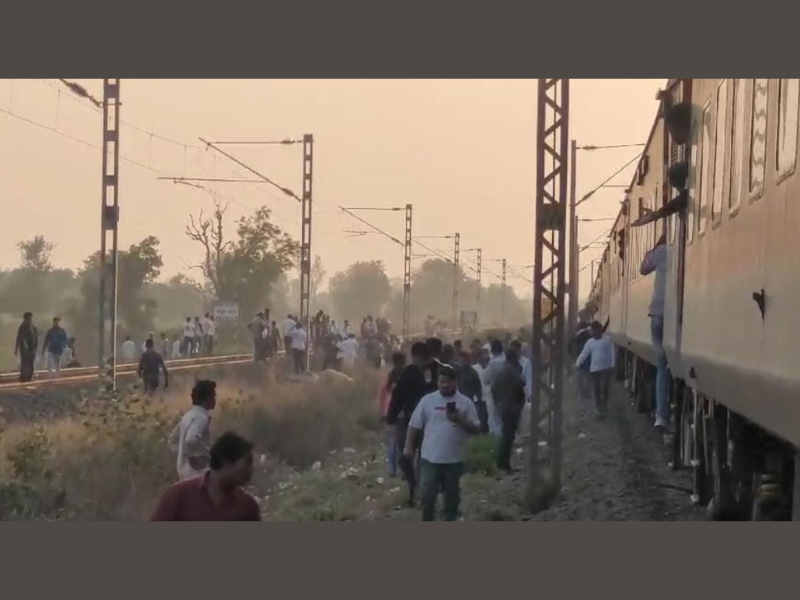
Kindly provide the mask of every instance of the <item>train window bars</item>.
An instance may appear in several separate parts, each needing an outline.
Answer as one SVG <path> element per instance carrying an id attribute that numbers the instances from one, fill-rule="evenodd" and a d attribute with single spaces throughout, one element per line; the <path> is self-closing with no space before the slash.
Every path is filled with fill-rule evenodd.
<path id="1" fill-rule="evenodd" d="M 728 84 L 730 80 L 723 79 L 718 87 L 716 97 L 714 144 L 714 155 L 711 198 L 711 215 L 712 225 L 717 223 L 721 220 L 723 203 L 725 165 L 728 125 Z"/>
<path id="2" fill-rule="evenodd" d="M 768 110 L 768 79 L 753 79 L 751 99 L 751 127 L 750 140 L 749 191 L 751 200 L 756 200 L 763 194 L 766 163 L 766 145 Z"/>
<path id="3" fill-rule="evenodd" d="M 729 182 L 728 205 L 730 213 L 734 216 L 740 205 L 744 170 L 745 144 L 748 112 L 747 99 L 747 79 L 732 79 L 733 97 L 731 122 L 732 126 L 732 135 L 731 150 L 729 160 Z"/>
<path id="4" fill-rule="evenodd" d="M 708 215 L 709 200 L 712 192 L 711 186 L 712 160 L 712 127 L 713 121 L 711 115 L 711 104 L 709 101 L 704 108 L 701 128 L 700 132 L 701 144 L 700 184 L 698 191 L 698 198 L 696 214 L 697 226 L 697 234 L 701 235 L 705 232 Z"/>
<path id="5" fill-rule="evenodd" d="M 795 170 L 797 157 L 798 135 L 798 113 L 800 109 L 800 79 L 779 79 L 778 114 L 778 131 L 776 149 L 776 162 L 779 181 L 791 176 Z"/>

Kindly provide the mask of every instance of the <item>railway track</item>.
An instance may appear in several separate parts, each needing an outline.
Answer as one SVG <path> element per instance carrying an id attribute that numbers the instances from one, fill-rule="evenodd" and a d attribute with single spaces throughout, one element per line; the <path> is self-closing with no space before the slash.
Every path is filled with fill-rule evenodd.
<path id="1" fill-rule="evenodd" d="M 47 371 L 36 371 L 34 380 L 24 383 L 17 381 L 18 373 L 6 373 L 0 374 L 0 392 L 35 388 L 47 386 L 55 386 L 72 383 L 97 381 L 102 373 L 97 366 L 63 369 L 57 377 L 50 377 Z M 200 368 L 206 366 L 215 366 L 245 363 L 254 361 L 252 354 L 234 354 L 228 355 L 179 359 L 165 361 L 170 373 Z M 117 378 L 128 378 L 135 377 L 138 363 L 126 363 L 117 365 Z"/>
<path id="2" fill-rule="evenodd" d="M 18 372 L 0 373 L 0 393 L 17 390 L 24 390 L 84 382 L 98 381 L 102 373 L 97 366 L 62 369 L 58 377 L 53 377 L 45 370 L 35 371 L 33 381 L 21 383 L 17 380 L 19 376 Z M 200 368 L 206 366 L 217 366 L 247 363 L 253 361 L 252 353 L 167 360 L 166 362 L 169 373 Z M 117 377 L 121 379 L 128 379 L 136 376 L 138 362 L 117 364 Z M 414 337 L 425 335 L 422 333 L 416 333 L 409 336 Z M 278 351 L 278 356 L 284 355 L 285 351 Z M 450 335 L 452 331 L 445 331 L 444 335 Z"/>

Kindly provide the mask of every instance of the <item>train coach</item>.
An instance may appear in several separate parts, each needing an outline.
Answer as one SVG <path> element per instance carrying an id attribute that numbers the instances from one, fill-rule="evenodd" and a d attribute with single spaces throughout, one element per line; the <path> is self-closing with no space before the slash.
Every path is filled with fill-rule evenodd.
<path id="1" fill-rule="evenodd" d="M 794 347 L 800 325 L 795 319 L 800 300 L 800 181 L 797 170 L 800 79 L 672 79 L 659 94 L 659 110 L 592 283 L 590 299 L 601 320 L 610 319 L 609 331 L 621 355 L 619 377 L 625 380 L 634 405 L 644 412 L 654 407 L 656 351 L 651 340 L 648 307 L 652 295 L 654 275 L 640 275 L 640 263 L 662 234 L 667 237 L 667 258 L 663 348 L 669 364 L 672 426 L 673 467 L 692 470 L 694 501 L 708 506 L 710 518 L 732 520 L 800 520 L 800 486 L 795 493 L 795 474 L 800 475 L 800 353 Z"/>

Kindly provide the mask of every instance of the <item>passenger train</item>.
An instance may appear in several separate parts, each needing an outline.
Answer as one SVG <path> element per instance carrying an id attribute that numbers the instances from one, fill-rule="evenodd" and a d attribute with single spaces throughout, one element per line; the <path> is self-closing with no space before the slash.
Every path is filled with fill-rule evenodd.
<path id="1" fill-rule="evenodd" d="M 660 107 L 592 283 L 589 305 L 599 321 L 610 319 L 609 331 L 620 354 L 618 377 L 625 382 L 634 405 L 644 412 L 654 409 L 656 356 L 651 341 L 649 311 L 654 275 L 640 276 L 640 263 L 662 234 L 666 235 L 668 250 L 663 347 L 669 363 L 673 421 L 672 468 L 692 471 L 694 501 L 706 506 L 711 520 L 800 520 L 800 483 L 795 494 L 795 482 L 800 476 L 800 349 L 800 322 L 795 322 L 800 308 L 800 176 L 797 171 L 800 112 L 800 79 L 670 79 L 658 96 Z"/>

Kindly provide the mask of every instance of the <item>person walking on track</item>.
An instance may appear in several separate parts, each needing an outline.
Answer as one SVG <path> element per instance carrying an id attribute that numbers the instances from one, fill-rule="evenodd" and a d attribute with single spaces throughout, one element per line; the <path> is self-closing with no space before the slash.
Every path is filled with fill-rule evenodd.
<path id="1" fill-rule="evenodd" d="M 261 521 L 261 512 L 257 500 L 243 488 L 252 480 L 254 469 L 253 444 L 233 432 L 225 432 L 209 449 L 209 469 L 192 478 L 183 480 L 172 485 L 160 499 L 150 519 L 152 521 Z"/>
<path id="2" fill-rule="evenodd" d="M 19 382 L 29 382 L 34 378 L 36 354 L 38 347 L 38 331 L 33 322 L 33 314 L 30 312 L 25 312 L 23 316 L 23 320 L 18 329 L 14 351 L 14 355 L 20 357 Z"/>
<path id="3" fill-rule="evenodd" d="M 154 349 L 154 340 L 150 338 L 145 341 L 145 350 L 140 358 L 138 368 L 138 374 L 143 383 L 144 390 L 147 395 L 153 395 L 158 388 L 160 375 L 163 370 L 164 377 L 164 389 L 168 388 L 168 372 L 162 355 Z"/>
<path id="4" fill-rule="evenodd" d="M 611 378 L 616 362 L 616 354 L 613 342 L 609 336 L 605 334 L 603 325 L 595 320 L 591 325 L 592 337 L 585 344 L 576 362 L 576 367 L 580 368 L 586 361 L 590 361 L 590 373 L 597 415 L 601 419 L 607 417 L 610 384 Z"/>
<path id="5" fill-rule="evenodd" d="M 50 376 L 57 376 L 60 372 L 62 364 L 63 355 L 68 343 L 68 337 L 66 331 L 60 326 L 60 317 L 54 317 L 52 326 L 45 334 L 42 351 L 46 356 L 46 367 Z"/>
<path id="6" fill-rule="evenodd" d="M 457 521 L 460 504 L 460 481 L 463 474 L 466 441 L 469 436 L 479 433 L 480 423 L 474 403 L 458 391 L 456 370 L 451 365 L 440 365 L 438 372 L 438 391 L 428 394 L 421 399 L 410 418 L 403 456 L 408 459 L 415 455 L 418 439 L 422 436 L 421 451 L 420 481 L 423 521 L 435 521 L 436 502 L 439 492 L 443 492 L 443 517 L 445 521 Z"/>

